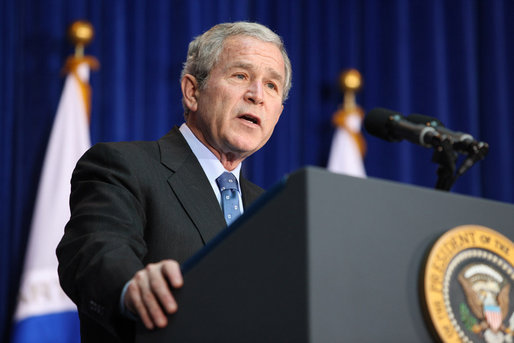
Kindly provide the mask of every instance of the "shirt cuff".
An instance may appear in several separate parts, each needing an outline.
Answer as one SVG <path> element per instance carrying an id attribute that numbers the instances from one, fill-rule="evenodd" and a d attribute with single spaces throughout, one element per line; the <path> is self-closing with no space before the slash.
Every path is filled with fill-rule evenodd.
<path id="1" fill-rule="evenodd" d="M 129 280 L 124 286 L 121 293 L 120 302 L 120 311 L 123 316 L 127 318 L 136 321 L 140 318 L 138 316 L 127 309 L 126 308 L 124 304 L 124 298 L 131 280 Z"/>

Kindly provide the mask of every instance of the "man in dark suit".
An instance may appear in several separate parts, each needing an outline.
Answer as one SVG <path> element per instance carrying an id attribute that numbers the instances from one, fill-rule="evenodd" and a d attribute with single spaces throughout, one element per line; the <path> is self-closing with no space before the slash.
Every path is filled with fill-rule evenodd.
<path id="1" fill-rule="evenodd" d="M 268 141 L 279 118 L 291 84 L 291 66 L 280 37 L 260 24 L 239 22 L 217 25 L 191 42 L 181 78 L 185 121 L 180 128 L 174 128 L 158 141 L 105 143 L 95 145 L 80 159 L 73 174 L 70 200 L 71 216 L 57 250 L 61 286 L 78 306 L 81 323 L 81 334 L 83 342 L 132 341 L 134 334 L 134 322 L 138 317 L 148 329 L 167 326 L 166 315 L 178 310 L 170 287 L 179 288 L 183 282 L 179 265 L 201 248 L 233 219 L 224 206 L 221 196 L 225 189 L 216 181 L 221 174 L 236 178 L 229 181 L 241 185 L 235 191 L 237 216 L 262 193 L 262 189 L 239 176 L 242 161 L 260 148 Z"/>

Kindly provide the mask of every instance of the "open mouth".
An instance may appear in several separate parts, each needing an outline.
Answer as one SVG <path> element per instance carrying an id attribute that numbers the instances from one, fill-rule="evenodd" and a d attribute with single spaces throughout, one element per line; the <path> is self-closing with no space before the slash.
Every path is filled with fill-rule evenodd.
<path id="1" fill-rule="evenodd" d="M 250 114 L 244 114 L 238 117 L 241 119 L 243 119 L 254 124 L 259 125 L 260 123 L 260 122 L 259 118 Z"/>

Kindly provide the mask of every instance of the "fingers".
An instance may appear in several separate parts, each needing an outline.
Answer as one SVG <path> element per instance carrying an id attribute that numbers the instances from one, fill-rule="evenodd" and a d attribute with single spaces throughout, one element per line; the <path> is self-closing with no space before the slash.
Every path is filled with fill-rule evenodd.
<path id="1" fill-rule="evenodd" d="M 137 312 L 146 328 L 152 329 L 156 326 L 163 327 L 167 325 L 167 319 L 163 309 L 169 314 L 176 312 L 177 308 L 177 304 L 168 285 L 168 281 L 173 287 L 177 288 L 182 286 L 183 280 L 179 265 L 176 261 L 170 260 L 166 260 L 155 264 L 150 264 L 136 273 L 130 282 L 124 299 L 126 307 L 133 312 Z"/>
<path id="2" fill-rule="evenodd" d="M 182 277 L 178 263 L 176 261 L 166 260 L 155 265 L 155 267 L 149 268 L 150 284 L 151 291 L 152 291 L 169 315 L 177 311 L 177 304 L 168 285 L 168 280 L 173 287 L 180 287 L 182 284 Z"/>
<path id="3" fill-rule="evenodd" d="M 152 329 L 156 326 L 163 327 L 167 324 L 167 320 L 156 300 L 152 294 L 150 288 L 149 280 L 146 276 L 144 270 L 142 270 L 135 274 L 128 287 L 125 296 L 125 304 L 128 309 L 138 314 L 146 328 Z"/>
<path id="4" fill-rule="evenodd" d="M 167 277 L 171 284 L 174 288 L 178 288 L 182 287 L 183 283 L 183 280 L 180 268 L 180 266 L 177 261 L 171 260 L 165 260 L 167 261 L 163 261 L 163 274 Z"/>

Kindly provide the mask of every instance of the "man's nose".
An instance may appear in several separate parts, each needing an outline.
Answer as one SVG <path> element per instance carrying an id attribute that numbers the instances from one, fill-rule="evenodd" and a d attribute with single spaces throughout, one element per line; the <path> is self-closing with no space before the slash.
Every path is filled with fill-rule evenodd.
<path id="1" fill-rule="evenodd" d="M 245 95 L 245 100 L 253 103 L 254 104 L 261 104 L 263 101 L 263 87 L 262 82 L 256 80 L 250 84 Z"/>

